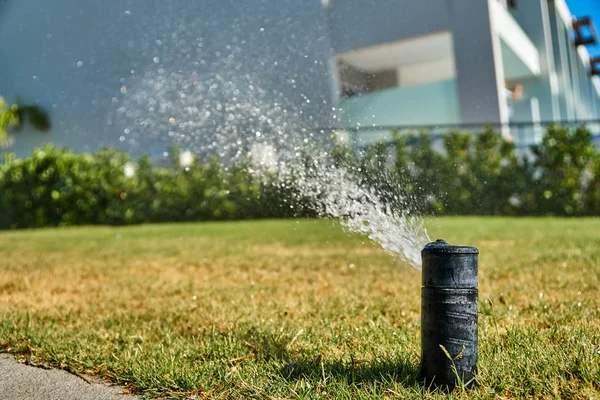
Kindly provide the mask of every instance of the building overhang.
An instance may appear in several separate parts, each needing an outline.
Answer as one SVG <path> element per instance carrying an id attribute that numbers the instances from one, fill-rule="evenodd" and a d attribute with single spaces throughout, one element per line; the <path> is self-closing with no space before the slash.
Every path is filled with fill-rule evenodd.
<path id="1" fill-rule="evenodd" d="M 504 61 L 504 66 L 506 79 L 526 78 L 541 75 L 541 70 L 538 49 L 508 11 L 497 1 L 490 1 L 491 10 L 490 17 L 491 18 L 493 33 L 499 36 L 502 42 L 502 54 Z"/>
<path id="2" fill-rule="evenodd" d="M 443 59 L 453 58 L 452 34 L 448 31 L 442 31 L 436 33 L 372 46 L 336 55 L 338 59 L 364 71 L 371 72 L 376 72 L 388 69 L 396 69 L 407 65 L 411 65 Z"/>

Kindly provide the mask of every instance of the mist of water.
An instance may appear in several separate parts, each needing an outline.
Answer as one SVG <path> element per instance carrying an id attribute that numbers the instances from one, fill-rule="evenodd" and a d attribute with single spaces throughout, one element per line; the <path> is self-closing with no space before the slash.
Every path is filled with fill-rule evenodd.
<path id="1" fill-rule="evenodd" d="M 241 73 L 235 57 L 243 51 L 238 47 L 231 47 L 218 65 L 212 65 L 212 72 L 205 72 L 198 61 L 184 57 L 172 66 L 161 64 L 160 53 L 152 60 L 156 68 L 148 68 L 142 76 L 133 76 L 122 88 L 123 97 L 118 113 L 125 128 L 121 140 L 136 141 L 149 137 L 167 144 L 175 143 L 201 157 L 210 154 L 217 154 L 225 164 L 250 156 L 257 172 L 276 171 L 280 185 L 293 185 L 299 199 L 308 199 L 313 210 L 321 217 L 337 218 L 348 231 L 364 234 L 394 256 L 419 269 L 421 261 L 420 250 L 429 240 L 422 218 L 416 214 L 414 204 L 396 194 L 393 202 L 386 201 L 376 187 L 358 178 L 354 172 L 335 163 L 330 152 L 337 133 L 312 128 L 305 122 L 312 117 L 306 114 L 305 105 L 315 100 L 301 94 L 302 104 L 288 99 L 283 92 L 263 89 L 260 80 L 250 74 Z M 307 166 L 304 154 L 310 154 L 310 161 Z M 294 88 L 294 79 L 289 79 L 289 86 Z"/>

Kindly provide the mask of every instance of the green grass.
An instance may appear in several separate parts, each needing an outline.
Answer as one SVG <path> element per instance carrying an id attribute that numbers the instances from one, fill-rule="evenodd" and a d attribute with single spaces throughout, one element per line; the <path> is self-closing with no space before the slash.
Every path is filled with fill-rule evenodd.
<path id="1" fill-rule="evenodd" d="M 349 236 L 330 221 L 263 221 L 251 222 L 188 224 L 114 228 L 96 227 L 7 232 L 0 235 L 0 350 L 72 370 L 105 377 L 146 395 L 179 398 L 336 398 L 340 399 L 407 398 L 447 398 L 446 394 L 428 391 L 417 382 L 420 353 L 420 272 L 394 259 L 360 237 Z M 600 219 L 441 218 L 427 222 L 433 239 L 441 237 L 454 244 L 468 244 L 480 247 L 480 344 L 478 386 L 474 391 L 452 393 L 457 398 L 600 398 Z"/>

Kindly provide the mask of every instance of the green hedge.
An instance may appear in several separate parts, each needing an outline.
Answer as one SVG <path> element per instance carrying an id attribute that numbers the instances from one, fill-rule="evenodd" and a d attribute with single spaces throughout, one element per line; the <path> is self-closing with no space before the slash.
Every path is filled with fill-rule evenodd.
<path id="1" fill-rule="evenodd" d="M 259 180 L 245 160 L 226 167 L 217 158 L 182 169 L 175 164 L 169 168 L 155 167 L 146 156 L 133 163 L 127 153 L 105 148 L 93 154 L 79 154 L 47 144 L 24 159 L 7 158 L 0 168 L 0 229 L 90 224 L 132 224 L 146 222 L 164 222 L 314 216 L 311 199 L 302 198 L 294 185 L 281 184 L 275 174 Z M 359 154 L 342 145 L 336 145 L 333 153 L 336 164 L 346 168 L 367 185 L 375 185 L 381 195 L 394 206 L 404 207 L 393 202 L 405 199 L 421 212 L 439 214 L 518 215 L 549 215 L 572 216 L 600 214 L 600 158 L 589 131 L 582 127 L 572 130 L 552 125 L 546 133 L 541 144 L 531 148 L 533 162 L 517 155 L 512 144 L 506 142 L 490 128 L 479 133 L 453 132 L 443 137 L 443 152 L 433 151 L 430 136 L 423 134 L 412 136 L 396 135 L 392 144 L 377 143 Z M 135 173 L 128 178 L 124 172 L 126 168 L 135 168 Z"/>
<path id="2" fill-rule="evenodd" d="M 572 129 L 554 125 L 548 128 L 540 144 L 530 147 L 527 155 L 517 153 L 513 144 L 503 140 L 500 134 L 489 128 L 475 134 L 468 132 L 451 132 L 443 136 L 443 151 L 433 151 L 431 137 L 425 133 L 415 136 L 395 136 L 392 149 L 381 143 L 370 146 L 362 157 L 356 157 L 347 148 L 342 151 L 338 150 L 338 159 L 359 169 L 366 180 L 374 182 L 392 182 L 393 192 L 415 200 L 424 213 L 459 215 L 545 215 L 568 216 L 600 215 L 600 156 L 592 141 L 592 134 L 584 127 Z M 391 152 L 394 160 L 393 164 L 389 162 Z"/>
<path id="3" fill-rule="evenodd" d="M 215 220 L 287 216 L 291 215 L 270 197 L 281 195 L 272 190 L 273 185 L 257 179 L 249 172 L 249 168 L 241 162 L 226 169 L 215 158 L 204 164 L 197 164 L 185 169 L 153 167 L 146 156 L 132 164 L 128 154 L 112 149 L 105 149 L 92 154 L 78 154 L 49 145 L 36 150 L 26 159 L 9 160 L 0 167 L 0 228 L 16 228 L 92 224 L 105 224 L 116 225 L 149 222 L 163 222 Z M 135 165 L 135 174 L 128 178 L 123 171 Z"/>

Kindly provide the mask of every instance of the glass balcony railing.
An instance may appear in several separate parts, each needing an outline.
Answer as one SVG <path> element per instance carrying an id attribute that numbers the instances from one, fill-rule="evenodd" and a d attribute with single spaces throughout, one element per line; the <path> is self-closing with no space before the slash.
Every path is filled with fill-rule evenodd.
<path id="1" fill-rule="evenodd" d="M 406 126 L 419 125 L 441 125 L 456 124 L 460 121 L 456 79 L 450 79 L 416 85 L 398 87 L 360 95 L 344 99 L 341 103 L 343 125 L 350 128 L 376 126 L 381 127 L 402 125 Z"/>

